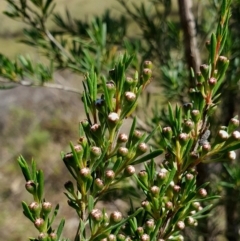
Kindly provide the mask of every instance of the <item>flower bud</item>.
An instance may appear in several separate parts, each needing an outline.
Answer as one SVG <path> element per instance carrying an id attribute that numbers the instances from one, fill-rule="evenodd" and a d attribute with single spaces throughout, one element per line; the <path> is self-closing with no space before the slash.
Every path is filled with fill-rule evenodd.
<path id="1" fill-rule="evenodd" d="M 138 78 L 133 79 L 132 77 L 127 77 L 124 83 L 124 90 L 128 90 L 132 91 L 134 89 L 138 82 Z"/>
<path id="2" fill-rule="evenodd" d="M 139 236 L 141 236 L 144 232 L 144 231 L 143 227 L 137 227 L 137 230 L 136 230 Z"/>
<path id="3" fill-rule="evenodd" d="M 107 170 L 105 173 L 105 177 L 106 181 L 112 181 L 115 177 L 115 172 L 112 170 Z"/>
<path id="4" fill-rule="evenodd" d="M 128 140 L 128 136 L 124 133 L 120 133 L 118 136 L 118 141 L 117 139 L 118 143 L 126 143 Z"/>
<path id="5" fill-rule="evenodd" d="M 117 240 L 120 241 L 125 241 L 126 237 L 124 236 L 126 235 L 120 234 L 117 235 Z"/>
<path id="6" fill-rule="evenodd" d="M 111 213 L 110 218 L 110 222 L 116 224 L 114 223 L 119 223 L 122 219 L 122 213 L 118 211 L 114 211 L 116 212 Z"/>
<path id="7" fill-rule="evenodd" d="M 41 232 L 38 236 L 38 240 L 41 241 L 48 241 L 48 234 L 46 233 Z"/>
<path id="8" fill-rule="evenodd" d="M 152 186 L 150 190 L 152 195 L 155 197 L 157 197 L 160 192 L 160 188 L 157 186 Z"/>
<path id="9" fill-rule="evenodd" d="M 144 60 L 143 67 L 145 68 L 152 69 L 152 62 L 148 60 L 146 60 L 145 62 Z"/>
<path id="10" fill-rule="evenodd" d="M 180 186 L 176 185 L 173 186 L 173 191 L 176 193 L 180 192 L 181 188 Z"/>
<path id="11" fill-rule="evenodd" d="M 167 210 L 172 210 L 173 206 L 173 203 L 170 201 L 169 201 L 165 203 L 165 206 Z"/>
<path id="12" fill-rule="evenodd" d="M 32 202 L 28 207 L 29 207 L 29 209 L 34 216 L 34 217 L 38 217 L 40 213 L 41 209 L 40 205 L 38 205 L 40 204 L 36 202 Z"/>
<path id="13" fill-rule="evenodd" d="M 91 170 L 87 167 L 80 169 L 80 175 L 84 181 L 86 181 L 90 179 L 91 177 Z"/>
<path id="14" fill-rule="evenodd" d="M 187 173 L 186 176 L 186 180 L 190 181 L 194 179 L 194 175 L 191 173 Z"/>
<path id="15" fill-rule="evenodd" d="M 49 236 L 51 241 L 57 241 L 57 234 L 52 232 L 52 234 L 51 232 Z"/>
<path id="16" fill-rule="evenodd" d="M 140 238 L 141 241 L 150 241 L 150 236 L 147 234 L 143 234 Z"/>
<path id="17" fill-rule="evenodd" d="M 148 68 L 144 68 L 146 69 L 143 69 L 143 74 L 142 72 L 143 76 L 143 85 L 145 83 L 151 78 L 152 74 L 152 70 Z"/>
<path id="18" fill-rule="evenodd" d="M 182 235 L 178 235 L 175 240 L 176 241 L 184 241 L 184 237 Z"/>
<path id="19" fill-rule="evenodd" d="M 190 226 L 194 226 L 195 222 L 195 219 L 192 217 L 190 216 L 186 218 L 186 224 Z"/>
<path id="20" fill-rule="evenodd" d="M 110 234 L 107 239 L 107 241 L 116 241 L 117 239 L 115 235 L 114 234 Z"/>
<path id="21" fill-rule="evenodd" d="M 101 125 L 96 123 L 97 124 L 93 124 L 90 129 L 91 131 L 94 135 L 94 136 L 99 137 L 103 136 L 102 135 L 101 130 Z"/>
<path id="22" fill-rule="evenodd" d="M 117 113 L 113 112 L 111 112 L 108 116 L 108 121 L 109 125 L 111 128 L 115 127 L 119 120 L 119 115 Z"/>
<path id="23" fill-rule="evenodd" d="M 141 205 L 146 211 L 151 212 L 151 205 L 149 201 L 147 200 L 143 200 L 145 201 L 142 201 Z"/>
<path id="24" fill-rule="evenodd" d="M 127 101 L 128 102 L 134 102 L 136 99 L 136 94 L 132 92 L 128 91 L 126 92 L 125 93 L 125 98 Z"/>
<path id="25" fill-rule="evenodd" d="M 199 83 L 203 83 L 204 81 L 204 80 L 203 76 L 201 72 L 197 72 L 196 74 L 197 82 Z"/>
<path id="26" fill-rule="evenodd" d="M 28 192 L 32 194 L 34 194 L 36 191 L 36 185 L 34 181 L 30 180 L 26 182 L 25 187 Z"/>
<path id="27" fill-rule="evenodd" d="M 218 71 L 218 74 L 220 77 L 224 75 L 227 69 L 229 64 L 229 59 L 228 61 L 227 57 L 223 56 L 219 56 L 217 62 L 216 67 Z"/>
<path id="28" fill-rule="evenodd" d="M 128 149 L 129 148 L 123 147 L 119 147 L 118 152 L 119 155 L 123 157 L 127 156 L 129 152 Z"/>
<path id="29" fill-rule="evenodd" d="M 150 219 L 146 221 L 145 225 L 146 229 L 148 232 L 148 233 L 153 231 L 155 226 L 155 224 L 154 219 Z"/>
<path id="30" fill-rule="evenodd" d="M 239 121 L 236 117 L 234 118 L 233 118 L 229 121 L 228 128 L 229 133 L 231 133 L 239 127 Z"/>
<path id="31" fill-rule="evenodd" d="M 106 88 L 107 88 L 111 96 L 112 95 L 115 93 L 116 89 L 116 87 L 114 81 L 108 81 L 106 84 Z"/>
<path id="32" fill-rule="evenodd" d="M 101 148 L 100 148 L 96 146 L 92 146 L 90 149 L 90 155 L 92 160 L 96 160 L 100 157 L 102 153 Z"/>
<path id="33" fill-rule="evenodd" d="M 200 120 L 201 116 L 201 114 L 199 110 L 194 109 L 194 110 L 191 111 L 191 116 L 193 121 L 196 123 Z"/>
<path id="34" fill-rule="evenodd" d="M 206 142 L 203 143 L 202 148 L 202 149 L 204 153 L 208 153 L 211 149 L 211 147 L 210 143 L 206 141 Z"/>
<path id="35" fill-rule="evenodd" d="M 206 81 L 208 79 L 209 73 L 209 65 L 203 64 L 201 65 L 200 66 L 200 71 L 205 79 Z"/>
<path id="36" fill-rule="evenodd" d="M 134 144 L 138 141 L 140 140 L 143 135 L 143 133 L 137 130 L 134 130 L 132 140 L 133 144 Z"/>
<path id="37" fill-rule="evenodd" d="M 86 137 L 85 136 L 81 136 L 78 141 L 78 143 L 82 145 L 83 147 L 87 147 L 86 146 L 88 143 L 88 141 Z"/>
<path id="38" fill-rule="evenodd" d="M 230 151 L 229 150 L 228 155 L 229 160 L 235 160 L 236 158 L 236 152 L 234 151 Z"/>
<path id="39" fill-rule="evenodd" d="M 125 168 L 124 173 L 126 177 L 128 177 L 133 175 L 134 173 L 135 175 L 135 167 L 131 165 L 129 165 Z"/>
<path id="40" fill-rule="evenodd" d="M 146 186 L 148 186 L 148 174 L 145 170 L 141 170 L 138 175 L 139 180 Z"/>
<path id="41" fill-rule="evenodd" d="M 85 133 L 88 134 L 89 134 L 90 130 L 90 125 L 88 121 L 89 120 L 84 119 L 86 120 L 82 120 L 80 123 L 83 128 Z"/>
<path id="42" fill-rule="evenodd" d="M 212 87 L 216 85 L 217 81 L 217 79 L 213 77 L 211 77 L 208 81 L 209 86 Z"/>
<path id="43" fill-rule="evenodd" d="M 165 127 L 162 129 L 162 133 L 166 139 L 167 138 L 169 141 L 172 137 L 172 132 L 173 134 L 172 129 L 172 128 L 168 126 L 169 127 Z"/>
<path id="44" fill-rule="evenodd" d="M 165 168 L 166 171 L 162 171 L 160 170 L 157 175 L 157 177 L 158 185 L 162 185 L 166 179 L 168 175 L 168 174 L 167 170 Z"/>
<path id="45" fill-rule="evenodd" d="M 97 223 L 100 223 L 103 219 L 103 215 L 101 210 L 97 209 L 93 209 L 90 213 L 90 217 L 93 218 L 91 219 Z"/>
<path id="46" fill-rule="evenodd" d="M 52 204 L 49 202 L 43 202 L 42 206 L 42 210 L 45 215 L 49 214 L 51 212 L 52 208 Z"/>
<path id="47" fill-rule="evenodd" d="M 98 178 L 94 180 L 94 187 L 96 190 L 97 191 L 101 191 L 103 189 L 104 185 L 103 181 L 99 178 Z"/>
<path id="48" fill-rule="evenodd" d="M 183 230 L 185 227 L 185 225 L 183 221 L 178 221 L 176 225 L 179 230 Z"/>
<path id="49" fill-rule="evenodd" d="M 238 131 L 234 131 L 232 134 L 232 138 L 235 140 L 239 141 L 240 139 L 240 132 Z"/>
<path id="50" fill-rule="evenodd" d="M 219 130 L 217 136 L 216 140 L 218 141 L 216 142 L 220 142 L 220 143 L 225 141 L 229 138 L 229 134 L 225 131 L 223 130 Z"/>
<path id="51" fill-rule="evenodd" d="M 191 152 L 189 156 L 191 161 L 193 162 L 197 160 L 199 156 L 196 152 Z"/>
<path id="52" fill-rule="evenodd" d="M 194 122 L 190 120 L 185 120 L 184 123 L 184 132 L 185 130 L 188 134 L 194 127 Z"/>
<path id="53" fill-rule="evenodd" d="M 41 230 L 42 232 L 45 225 L 44 220 L 41 218 L 37 218 L 34 222 L 35 227 L 41 232 Z"/>
<path id="54" fill-rule="evenodd" d="M 187 142 L 189 138 L 189 135 L 186 133 L 181 133 L 179 136 L 179 141 L 182 146 L 184 146 Z"/>
<path id="55" fill-rule="evenodd" d="M 207 196 L 207 193 L 206 189 L 202 188 L 201 187 L 198 191 L 199 196 L 202 197 L 202 198 Z"/>
<path id="56" fill-rule="evenodd" d="M 195 210 L 198 210 L 200 206 L 201 206 L 199 202 L 193 202 L 192 205 Z"/>
<path id="57" fill-rule="evenodd" d="M 145 143 L 140 143 L 137 147 L 137 155 L 141 155 L 147 152 L 148 148 L 148 145 Z"/>
<path id="58" fill-rule="evenodd" d="M 73 160 L 73 154 L 72 153 L 68 153 L 64 155 L 63 160 L 66 164 L 70 164 Z"/>

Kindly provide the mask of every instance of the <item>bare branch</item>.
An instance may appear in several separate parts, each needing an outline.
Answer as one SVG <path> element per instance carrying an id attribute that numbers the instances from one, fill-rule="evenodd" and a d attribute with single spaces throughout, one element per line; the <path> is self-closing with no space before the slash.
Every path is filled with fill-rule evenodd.
<path id="1" fill-rule="evenodd" d="M 197 72 L 199 71 L 199 67 L 201 62 L 198 46 L 197 47 L 196 28 L 195 23 L 194 16 L 192 12 L 192 8 L 193 4 L 192 5 L 192 0 L 178 0 L 179 9 L 179 13 L 184 34 L 185 54 L 189 68 L 193 68 L 194 71 Z"/>

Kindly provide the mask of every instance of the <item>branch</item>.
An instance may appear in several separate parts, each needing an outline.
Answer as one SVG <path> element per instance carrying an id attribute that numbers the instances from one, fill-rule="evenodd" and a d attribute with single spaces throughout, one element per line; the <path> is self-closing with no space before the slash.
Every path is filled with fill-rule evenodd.
<path id="1" fill-rule="evenodd" d="M 5 84 L 13 84 L 17 86 L 18 85 L 30 87 L 29 86 L 39 87 L 43 87 L 56 89 L 70 92 L 78 94 L 82 94 L 81 93 L 78 89 L 70 87 L 68 87 L 63 85 L 51 83 L 35 84 L 33 82 L 25 80 L 19 81 L 18 82 L 6 80 L 7 79 L 0 78 L 0 83 Z"/>
<path id="2" fill-rule="evenodd" d="M 179 13 L 183 31 L 184 35 L 185 53 L 185 54 L 189 68 L 190 70 L 192 67 L 195 72 L 195 73 L 199 71 L 199 68 L 201 61 L 199 50 L 197 46 L 196 29 L 195 23 L 194 16 L 192 12 L 192 0 L 178 0 L 179 9 Z"/>

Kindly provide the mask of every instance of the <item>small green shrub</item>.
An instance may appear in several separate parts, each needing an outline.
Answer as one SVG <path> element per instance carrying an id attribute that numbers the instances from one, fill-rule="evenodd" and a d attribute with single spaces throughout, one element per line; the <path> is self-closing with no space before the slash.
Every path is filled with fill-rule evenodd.
<path id="1" fill-rule="evenodd" d="M 189 101 L 181 106 L 168 104 L 167 111 L 163 116 L 165 126 L 153 122 L 153 128 L 148 132 L 140 131 L 137 126 L 137 119 L 134 115 L 138 99 L 152 80 L 152 61 L 144 61 L 140 70 L 134 72 L 129 67 L 138 65 L 137 59 L 126 53 L 118 58 L 110 53 L 113 48 L 107 49 L 106 26 L 99 21 L 94 22 L 91 26 L 83 26 L 88 30 L 82 34 L 90 36 L 91 42 L 64 39 L 64 34 L 57 38 L 46 29 L 45 22 L 53 9 L 53 1 L 30 1 L 40 12 L 34 11 L 26 1 L 15 2 L 8 0 L 14 11 L 6 13 L 13 18 L 22 18 L 34 29 L 24 32 L 29 39 L 24 41 L 31 45 L 39 45 L 52 62 L 51 69 L 38 63 L 35 69 L 31 61 L 21 56 L 15 64 L 6 58 L 2 57 L 1 75 L 13 82 L 19 82 L 22 76 L 33 76 L 37 78 L 37 84 L 44 85 L 51 77 L 54 68 L 69 68 L 81 72 L 88 71 L 83 82 L 82 100 L 84 105 L 85 115 L 79 126 L 79 139 L 77 144 L 70 143 L 71 153 L 62 153 L 62 159 L 73 180 L 65 182 L 65 193 L 69 206 L 76 211 L 79 221 L 74 240 L 78 241 L 109 240 L 159 240 L 183 240 L 187 226 L 195 230 L 200 219 L 207 217 L 215 201 L 220 197 L 205 190 L 209 183 L 198 184 L 199 175 L 195 168 L 202 163 L 214 163 L 236 159 L 236 151 L 240 146 L 239 120 L 235 115 L 226 126 L 220 126 L 211 139 L 211 121 L 210 117 L 218 106 L 224 78 L 229 64 L 229 59 L 221 55 L 227 38 L 230 13 L 230 1 L 223 1 L 221 8 L 217 31 L 211 35 L 211 40 L 207 43 L 208 57 L 207 63 L 200 66 L 200 72 L 192 74 L 193 83 L 188 92 Z M 65 221 L 61 221 L 56 230 L 52 226 L 59 209 L 59 204 L 54 208 L 44 195 L 44 175 L 42 170 L 38 170 L 34 161 L 30 164 L 20 155 L 18 162 L 26 181 L 26 190 L 34 197 L 31 203 L 22 202 L 23 212 L 39 232 L 38 237 L 29 240 L 69 240 L 61 237 Z M 111 195 L 112 200 L 119 198 L 118 189 L 125 195 L 129 197 L 128 211 L 124 214 L 118 210 L 109 212 L 107 205 L 99 209 L 98 203 Z M 131 129 L 123 133 L 121 128 L 127 118 L 132 118 Z M 55 14 L 55 22 L 69 30 L 59 16 Z M 73 26 L 71 33 L 73 37 L 82 25 Z M 235 181 L 234 173 L 226 166 L 226 170 Z M 106 68 L 114 63 L 114 67 L 107 73 Z M 162 68 L 166 78 L 169 77 L 167 69 Z M 72 20 L 68 14 L 68 21 Z M 229 184 L 224 181 L 223 186 Z M 78 54 L 84 57 L 79 59 Z M 124 32 L 118 31 L 120 35 Z"/>

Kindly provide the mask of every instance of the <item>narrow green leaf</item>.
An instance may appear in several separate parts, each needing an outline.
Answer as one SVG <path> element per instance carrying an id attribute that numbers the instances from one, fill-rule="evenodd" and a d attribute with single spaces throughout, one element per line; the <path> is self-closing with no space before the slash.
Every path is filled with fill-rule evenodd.
<path id="1" fill-rule="evenodd" d="M 202 209 L 195 214 L 192 215 L 192 217 L 198 219 L 202 217 L 200 215 L 208 211 L 212 208 L 213 205 L 211 204 L 207 206 Z"/>
<path id="2" fill-rule="evenodd" d="M 56 234 L 57 234 L 57 240 L 59 240 L 61 236 L 65 223 L 65 221 L 63 218 L 60 222 L 59 226 L 58 226 Z"/>
<path id="3" fill-rule="evenodd" d="M 103 162 L 105 157 L 108 150 L 108 148 L 110 144 L 110 142 L 108 142 L 105 147 L 104 150 L 104 151 L 101 156 L 94 164 L 92 168 L 91 169 L 93 173 L 99 165 Z"/>
<path id="4" fill-rule="evenodd" d="M 169 175 L 168 180 L 164 186 L 162 188 L 160 194 L 160 196 L 163 196 L 164 195 L 172 180 L 173 180 L 177 170 L 176 167 L 173 167 Z"/>
<path id="5" fill-rule="evenodd" d="M 135 174 L 134 173 L 134 178 L 135 178 L 138 184 L 141 188 L 143 191 L 147 192 L 148 191 L 148 187 L 146 187 L 144 183 L 140 181 L 137 175 Z"/>
<path id="6" fill-rule="evenodd" d="M 23 214 L 30 220 L 33 222 L 35 221 L 34 218 L 31 213 L 29 209 L 27 204 L 23 201 L 22 202 Z"/>
<path id="7" fill-rule="evenodd" d="M 39 201 L 42 201 L 43 200 L 44 190 L 44 175 L 42 170 L 39 170 L 36 174 L 38 184 L 37 189 L 37 193 Z"/>
<path id="8" fill-rule="evenodd" d="M 45 16 L 46 14 L 48 9 L 53 1 L 54 0 L 46 0 L 46 2 L 44 6 L 42 11 Z M 53 9 L 52 8 L 52 10 L 53 10 Z"/>
<path id="9" fill-rule="evenodd" d="M 33 159 L 32 162 L 32 166 L 31 175 L 33 179 L 31 180 L 36 181 L 36 175 L 37 171 L 36 167 L 36 163 Z"/>
<path id="10" fill-rule="evenodd" d="M 210 51 L 210 62 L 213 66 L 215 63 L 216 54 L 217 42 L 216 36 L 213 32 L 211 36 Z"/>
<path id="11" fill-rule="evenodd" d="M 75 168 L 79 168 L 79 159 L 75 149 L 72 143 L 70 141 L 70 147 L 73 155 L 74 165 Z"/>
<path id="12" fill-rule="evenodd" d="M 22 156 L 19 156 L 18 161 L 18 163 L 21 169 L 26 181 L 32 180 L 32 177 L 28 166 L 26 161 L 25 160 Z"/>
<path id="13" fill-rule="evenodd" d="M 142 157 L 131 163 L 133 165 L 134 165 L 145 162 L 146 161 L 150 160 L 162 154 L 163 152 L 163 150 L 159 149 L 157 150 L 156 150 Z"/>
<path id="14" fill-rule="evenodd" d="M 109 107 L 110 111 L 113 111 L 113 104 L 112 100 L 110 100 L 108 91 L 106 85 L 106 81 L 104 77 L 102 75 L 101 80 L 104 93 L 104 97 L 106 104 L 106 105 L 104 106 Z"/>
<path id="15" fill-rule="evenodd" d="M 59 207 L 59 204 L 57 204 L 53 212 L 51 220 L 49 222 L 49 226 L 51 226 L 54 220 L 58 213 L 60 205 Z"/>
<path id="16" fill-rule="evenodd" d="M 168 103 L 168 109 L 169 119 L 172 124 L 174 121 L 174 117 L 172 107 L 170 103 Z"/>
<path id="17" fill-rule="evenodd" d="M 233 144 L 232 144 L 225 147 L 221 149 L 221 152 L 227 152 L 235 150 L 240 149 L 240 142 L 238 142 Z"/>
<path id="18" fill-rule="evenodd" d="M 136 121 L 137 123 L 136 117 L 134 117 L 133 120 L 131 128 L 129 133 L 129 137 L 127 143 L 126 142 L 126 147 L 129 148 L 130 147 L 133 136 L 133 134 L 135 130 L 136 126 Z"/>

